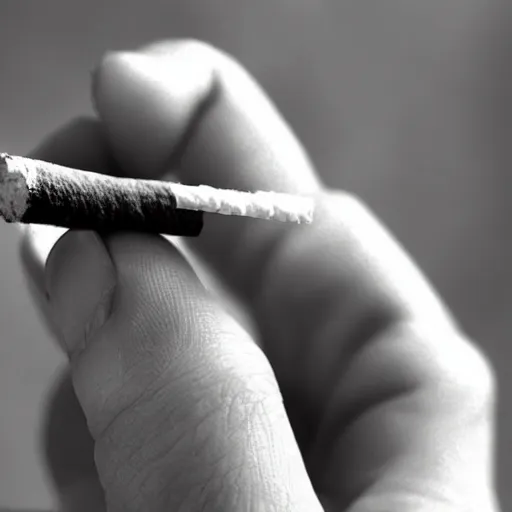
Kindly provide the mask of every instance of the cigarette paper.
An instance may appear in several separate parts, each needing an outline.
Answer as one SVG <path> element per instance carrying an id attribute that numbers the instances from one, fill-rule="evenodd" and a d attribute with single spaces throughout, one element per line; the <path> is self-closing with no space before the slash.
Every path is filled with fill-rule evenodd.
<path id="1" fill-rule="evenodd" d="M 100 231 L 109 231 L 124 230 L 160 233 L 179 236 L 199 236 L 203 225 L 202 213 L 177 209 L 175 197 L 172 193 L 139 180 L 125 180 L 94 173 L 75 170 L 45 162 L 1 154 L 0 159 L 0 214 L 8 222 L 51 225 L 73 229 L 82 229 Z"/>
<path id="2" fill-rule="evenodd" d="M 44 224 L 77 229 L 88 229 L 101 231 L 124 230 L 151 232 L 181 236 L 199 236 L 203 223 L 203 212 L 245 216 L 286 222 L 311 223 L 313 215 L 313 201 L 309 198 L 271 192 L 247 192 L 218 189 L 207 186 L 189 186 L 170 182 L 113 177 L 101 174 L 73 169 L 46 162 L 10 155 L 3 153 L 0 157 L 0 215 L 8 222 Z"/>

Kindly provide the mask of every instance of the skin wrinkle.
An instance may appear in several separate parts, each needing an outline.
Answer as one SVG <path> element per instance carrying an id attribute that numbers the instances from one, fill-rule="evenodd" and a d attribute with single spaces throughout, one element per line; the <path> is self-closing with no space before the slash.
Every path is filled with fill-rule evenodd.
<path id="1" fill-rule="evenodd" d="M 137 488 L 144 489 L 146 485 L 153 493 L 155 488 L 154 481 L 155 476 L 166 481 L 168 485 L 157 485 L 157 491 L 161 497 L 161 503 L 172 503 L 172 494 L 176 488 L 176 482 L 179 478 L 179 473 L 171 474 L 162 472 L 162 467 L 166 466 L 171 454 L 176 451 L 179 453 L 179 448 L 182 444 L 186 446 L 189 444 L 188 437 L 191 433 L 187 431 L 182 431 L 182 434 L 175 439 L 171 444 L 164 449 L 160 449 L 155 457 L 152 464 L 146 462 L 147 471 L 147 475 L 140 483 Z M 172 482 L 172 489 L 169 489 L 169 482 Z M 214 468 L 210 469 L 213 473 Z M 201 447 L 199 451 L 204 448 Z"/>
<path id="2" fill-rule="evenodd" d="M 97 425 L 93 430 L 93 434 L 96 439 L 99 439 L 105 435 L 119 419 L 127 412 L 137 408 L 140 403 L 144 403 L 151 395 L 158 393 L 160 384 L 165 385 L 166 381 L 169 377 L 169 372 L 176 369 L 177 365 L 173 362 L 168 362 L 167 367 L 161 370 L 155 378 L 151 378 L 151 384 L 148 386 L 137 386 L 140 390 L 139 394 L 128 401 L 119 409 L 115 413 L 108 423 L 100 428 Z M 135 377 L 130 377 L 130 368 L 126 368 L 126 372 L 128 376 L 127 381 L 130 384 L 139 377 L 139 371 L 137 367 L 141 363 L 134 363 L 134 372 Z M 105 409 L 109 409 L 107 403 Z"/>
<path id="3" fill-rule="evenodd" d="M 456 431 L 460 428 L 457 424 L 460 421 L 464 421 L 465 415 L 464 410 L 466 410 L 467 399 L 472 395 L 464 398 L 465 395 L 459 396 L 459 401 L 455 400 L 451 414 L 447 417 L 442 415 L 442 417 L 448 418 L 448 423 L 443 423 L 438 425 L 438 428 L 442 429 L 444 436 L 449 435 L 450 427 Z M 420 452 L 416 453 L 416 458 L 420 457 L 417 462 L 419 468 L 415 470 L 409 466 L 406 468 L 400 469 L 399 465 L 396 466 L 392 472 L 390 467 L 387 473 L 389 480 L 389 475 L 393 475 L 400 483 L 402 479 L 400 475 L 401 475 L 403 471 L 420 474 L 422 474 L 422 468 L 428 468 L 432 464 L 438 464 L 442 462 L 441 454 L 437 452 L 437 455 L 433 449 L 430 462 L 428 462 Z M 423 386 L 417 389 L 415 398 L 412 402 L 410 398 L 404 398 L 397 403 L 402 403 L 402 406 L 410 407 L 411 404 L 421 408 L 422 404 L 433 402 L 432 401 L 432 388 L 426 388 Z M 480 431 L 485 432 L 485 422 L 481 422 L 476 425 L 476 432 Z M 431 443 L 435 443 L 435 434 L 432 430 L 428 430 L 423 434 L 432 437 Z M 336 449 L 336 458 L 341 461 L 347 459 L 347 455 L 344 456 Z M 425 408 L 423 414 L 427 418 L 433 413 L 429 409 Z M 458 394 L 458 387 L 452 385 L 450 388 L 452 394 L 454 392 Z M 377 413 L 376 407 L 372 410 L 367 410 L 367 414 Z M 412 439 L 416 446 L 420 442 L 419 439 Z M 409 454 L 407 461 L 409 465 L 412 461 Z M 415 412 L 409 419 L 413 420 L 416 414 Z M 366 490 L 370 494 L 373 492 L 371 488 Z M 338 492 L 331 489 L 331 494 L 335 494 Z M 404 404 L 404 399 L 408 401 L 409 405 Z M 398 411 L 395 406 L 395 418 Z M 340 436 L 340 442 L 343 442 L 343 436 Z M 485 472 L 487 471 L 485 467 L 480 467 Z M 413 447 L 410 448 L 415 451 L 418 449 Z M 362 424 L 355 428 L 362 428 Z M 437 406 L 438 401 L 434 400 L 434 402 Z M 471 468 L 473 463 L 474 462 L 469 462 Z M 419 398 L 421 394 L 425 398 Z M 342 471 L 341 467 L 336 471 Z M 457 416 L 461 418 L 458 421 Z M 421 428 L 421 422 L 418 427 Z M 395 462 L 399 464 L 400 460 Z M 395 428 L 398 426 L 390 427 L 391 428 Z M 436 472 L 441 470 L 440 467 Z M 351 447 L 348 447 L 350 452 Z M 405 409 L 403 413 L 407 412 Z M 404 455 L 407 451 L 405 449 Z M 457 477 L 455 474 L 453 478 Z M 391 413 L 390 418 L 393 416 Z"/>
<path id="4" fill-rule="evenodd" d="M 228 497 L 230 502 L 237 502 L 236 498 L 242 495 L 241 486 L 237 485 L 238 479 L 232 476 L 237 475 L 243 479 L 245 465 L 243 460 L 235 464 L 232 461 L 229 466 L 219 468 L 219 466 L 225 466 L 224 459 L 228 457 L 225 451 L 217 460 L 212 462 L 210 466 L 211 476 L 200 484 L 199 488 L 191 488 L 187 496 L 196 507 L 197 500 L 197 496 L 201 496 L 200 503 L 203 504 L 202 508 L 207 507 L 211 507 L 214 500 L 223 502 L 223 509 L 234 510 L 238 510 L 239 507 L 226 506 L 225 497 Z M 183 503 L 184 507 L 188 501 L 186 498 Z M 183 510 L 188 510 L 191 508 L 186 508 Z"/>
<path id="5" fill-rule="evenodd" d="M 122 365 L 126 377 L 124 385 L 137 384 L 135 385 L 139 392 L 120 408 L 109 422 L 109 424 L 103 426 L 99 425 L 91 426 L 95 437 L 101 436 L 103 431 L 107 430 L 112 423 L 127 410 L 135 406 L 147 396 L 147 392 L 156 387 L 158 388 L 158 383 L 164 380 L 168 375 L 168 370 L 178 368 L 175 362 L 166 357 L 161 366 L 153 371 L 153 375 L 148 383 L 142 384 L 140 381 L 140 367 L 146 363 L 146 358 L 141 361 L 138 357 L 131 357 L 128 359 L 124 358 Z M 91 341 L 93 342 L 88 344 L 91 349 L 96 344 L 106 343 L 104 337 L 109 335 L 104 333 L 102 337 Z M 139 335 L 144 335 L 144 331 L 138 334 L 131 334 L 130 338 L 139 339 Z M 115 410 L 119 407 L 118 395 L 114 404 L 113 404 Z M 110 410 L 108 402 L 103 405 L 103 410 Z M 133 385 L 129 387 L 133 395 Z M 150 350 L 147 357 L 152 358 Z M 158 334 L 158 339 L 162 339 L 162 335 Z M 134 362 L 129 365 L 130 358 Z M 116 322 L 115 317 L 111 321 Z M 115 326 L 110 326 L 110 328 L 115 328 Z M 173 339 L 172 335 L 169 339 Z"/>
<path id="6" fill-rule="evenodd" d="M 331 406 L 320 419 L 315 438 L 312 442 L 308 460 L 308 466 L 316 481 L 322 481 L 322 474 L 325 469 L 325 460 L 329 459 L 331 447 L 336 439 L 342 440 L 345 431 L 347 430 L 368 411 L 373 411 L 380 407 L 384 407 L 393 402 L 402 400 L 406 396 L 414 394 L 415 390 L 400 389 L 398 385 L 395 387 L 390 387 L 380 390 L 366 397 L 362 397 L 360 403 L 359 401 L 349 405 L 337 413 L 335 417 L 332 416 L 332 410 L 337 406 L 339 407 L 339 400 L 330 402 Z M 333 395 L 337 394 L 335 389 Z"/>
<path id="7" fill-rule="evenodd" d="M 248 401 L 246 397 L 255 397 L 257 394 L 252 391 L 248 393 L 242 389 L 239 393 L 232 395 L 232 389 L 240 389 L 240 386 L 234 386 L 229 382 L 224 382 L 223 384 L 219 383 L 219 402 L 224 404 L 226 410 L 228 415 L 226 419 L 228 425 L 233 425 L 228 429 L 230 433 L 227 436 L 227 442 L 233 443 L 232 436 L 245 432 L 244 424 L 254 416 L 258 416 L 265 412 L 266 408 L 258 399 L 256 402 Z M 219 420 L 218 415 L 221 410 L 210 404 L 207 413 L 203 414 L 203 418 L 199 424 L 195 423 L 195 430 L 202 430 L 202 426 L 211 421 Z M 165 461 L 167 456 L 175 449 L 177 444 L 184 440 L 182 435 L 169 446 L 167 446 L 164 452 L 160 451 L 155 455 L 155 461 Z M 216 460 L 210 462 L 212 474 L 214 474 L 216 467 L 226 456 L 224 451 Z M 228 470 L 222 470 L 222 474 L 227 476 L 234 469 L 231 465 Z M 149 471 L 159 475 L 158 462 L 153 469 L 149 469 Z M 231 401 L 233 405 L 226 406 L 226 399 Z M 141 456 L 148 464 L 147 454 Z M 165 417 L 169 417 L 173 412 L 166 412 Z M 165 394 L 166 389 L 162 389 L 161 393 Z M 146 446 L 150 443 L 149 438 L 146 442 Z M 193 442 L 198 447 L 198 440 Z M 160 400 L 156 400 L 157 403 L 164 403 Z M 139 467 L 136 461 L 133 466 Z M 244 411 L 240 418 L 240 410 Z M 212 430 L 205 427 L 205 431 Z M 243 449 L 239 454 L 243 456 Z M 247 385 L 243 384 L 244 389 Z M 152 477 L 149 474 L 147 478 Z M 158 432 L 158 428 L 154 431 Z M 204 493 L 204 489 L 200 492 Z"/>
<path id="8" fill-rule="evenodd" d="M 111 315 L 114 301 L 114 295 L 116 287 L 116 284 L 114 284 L 103 291 L 96 307 L 91 314 L 89 320 L 85 323 L 83 335 L 80 339 L 79 343 L 75 344 L 71 358 L 74 359 L 78 358 L 87 345 L 88 341 L 94 337 L 97 331 L 101 329 Z"/>
<path id="9" fill-rule="evenodd" d="M 328 390 L 334 390 L 336 382 L 347 370 L 352 360 L 356 357 L 358 352 L 364 350 L 379 333 L 385 331 L 392 323 L 389 313 L 383 308 L 375 307 L 373 312 L 369 307 L 364 314 L 366 307 L 363 300 L 360 304 L 355 301 L 349 302 L 345 305 L 336 305 L 336 301 L 332 301 L 330 308 L 326 308 L 325 322 L 318 322 L 324 325 L 315 337 L 315 344 L 310 346 L 309 352 L 304 354 L 304 360 L 306 364 L 305 372 L 305 378 L 311 382 L 317 382 L 323 377 L 323 382 L 311 387 L 311 394 L 324 397 L 321 407 L 328 403 L 332 393 Z M 329 361 L 319 361 L 327 369 L 336 367 L 336 371 L 326 371 L 323 376 L 316 375 L 313 370 L 318 364 L 311 364 L 312 359 L 318 361 L 319 355 L 330 353 L 326 350 L 322 351 L 323 346 L 335 349 L 329 355 Z M 352 322 L 348 323 L 343 319 L 348 317 L 352 318 Z M 335 340 L 344 340 L 344 343 L 336 343 Z"/>
<path id="10" fill-rule="evenodd" d="M 140 395 L 135 401 L 133 405 L 144 399 L 147 391 L 158 390 L 158 382 L 164 381 L 168 376 L 169 371 L 175 372 L 178 371 L 178 375 L 174 375 L 173 378 L 185 378 L 187 374 L 183 374 L 181 369 L 190 368 L 188 372 L 197 371 L 198 363 L 194 363 L 191 369 L 191 359 L 190 352 L 183 351 L 173 355 L 173 358 L 166 363 L 163 367 L 160 374 L 156 376 L 156 380 L 152 382 L 149 386 L 145 386 L 145 391 L 141 391 Z M 143 331 L 135 336 L 138 339 L 140 335 L 144 337 L 151 336 L 157 346 L 162 345 L 158 340 L 164 337 L 174 340 L 172 346 L 174 346 L 177 339 L 181 336 L 188 336 L 187 332 L 176 334 L 169 334 L 167 329 L 163 330 L 157 327 L 157 333 L 155 334 Z M 207 361 L 212 358 L 209 358 L 198 355 L 193 357 L 195 361 L 200 361 L 203 359 Z M 212 313 L 208 313 L 208 317 L 210 321 L 215 319 L 218 323 L 218 317 Z M 204 332 L 211 332 L 212 336 L 218 333 L 218 329 L 209 329 Z M 186 360 L 186 365 L 178 364 L 179 360 L 183 355 Z M 207 340 L 200 340 L 206 346 L 212 344 Z M 194 319 L 197 320 L 199 311 L 194 312 Z M 193 338 L 189 336 L 186 339 L 193 342 Z M 139 371 L 135 368 L 134 372 L 137 376 Z M 197 344 L 197 348 L 201 348 L 201 344 Z M 130 373 L 129 368 L 125 370 Z M 215 321 L 211 323 L 215 326 Z M 130 404 L 125 407 L 129 408 Z M 193 351 L 196 352 L 196 347 Z"/>
<path id="11" fill-rule="evenodd" d="M 282 407 L 282 401 L 277 389 L 270 393 L 258 393 L 248 388 L 246 382 L 241 385 L 234 385 L 230 382 L 226 381 L 224 388 L 226 392 L 225 399 L 230 400 L 230 405 L 227 409 L 227 424 L 232 425 L 229 429 L 228 439 L 232 440 L 233 437 L 246 432 L 249 425 L 253 424 L 257 424 L 261 425 L 262 420 L 268 429 L 270 422 L 268 414 L 273 409 Z M 252 445 L 253 440 L 258 440 L 262 434 L 266 434 L 267 430 L 265 427 L 259 429 L 256 427 L 255 433 L 260 433 L 254 438 L 250 437 Z M 231 390 L 238 389 L 240 391 L 233 396 Z M 248 452 L 243 452 L 245 457 L 252 451 Z M 259 375 L 256 377 L 259 383 Z M 242 409 L 241 415 L 240 417 L 240 409 Z M 258 471 L 261 477 L 262 473 Z"/>
<path id="12" fill-rule="evenodd" d="M 231 475 L 236 474 L 241 475 L 245 472 L 241 470 L 247 467 L 248 463 L 246 459 L 246 452 L 242 451 L 241 454 L 243 457 L 239 464 L 231 464 L 227 469 L 223 469 L 213 480 L 210 480 L 208 485 L 201 490 L 201 494 L 209 496 L 222 496 L 222 490 L 227 482 L 231 483 L 229 487 L 231 490 L 234 484 L 236 488 L 236 482 Z M 231 434 L 228 434 L 228 440 L 232 440 L 233 432 L 245 433 L 245 428 L 243 424 L 252 417 L 265 418 L 265 409 L 263 402 L 259 400 L 249 405 L 249 409 L 242 417 L 235 422 L 241 426 L 235 430 L 230 429 Z M 245 410 L 247 404 L 246 399 L 238 400 L 236 395 L 230 398 L 234 404 L 226 409 L 231 412 L 238 410 L 237 403 L 242 401 Z M 249 503 L 254 503 L 257 498 L 255 495 L 252 499 L 243 500 Z M 228 496 L 241 496 L 242 492 L 234 493 L 229 492 Z M 208 497 L 204 499 L 205 506 L 212 503 Z M 225 454 L 222 454 L 220 460 L 225 459 Z M 206 487 L 211 487 L 210 491 L 206 491 Z M 234 510 L 238 510 L 240 508 L 235 506 Z M 263 473 L 259 472 L 261 479 Z M 228 417 L 233 414 L 228 413 Z M 217 465 L 219 461 L 217 461 L 214 465 Z M 270 493 L 271 489 L 266 490 Z M 217 486 L 214 482 L 218 482 Z"/>
<path id="13" fill-rule="evenodd" d="M 329 388 L 331 392 L 324 406 L 324 411 L 323 419 L 325 423 L 334 410 L 338 410 L 338 420 L 333 423 L 331 417 L 328 422 L 330 431 L 339 433 L 343 431 L 343 426 L 347 427 L 353 422 L 366 410 L 371 410 L 380 403 L 384 403 L 393 398 L 399 398 L 404 394 L 416 391 L 421 385 L 421 372 L 416 372 L 411 369 L 403 369 L 395 373 L 381 371 L 382 375 L 392 376 L 392 380 L 387 379 L 382 382 L 383 386 L 377 386 L 378 379 L 372 388 L 366 390 L 366 394 L 361 392 L 357 393 L 352 389 L 342 392 L 348 379 L 361 372 L 361 365 L 368 366 L 368 357 L 373 354 L 377 345 L 384 343 L 390 339 L 389 333 L 396 331 L 396 325 L 393 324 L 377 332 L 355 351 L 346 362 L 345 369 L 337 375 L 337 380 L 333 380 Z M 328 433 L 320 427 L 321 437 L 324 441 L 329 437 Z M 381 360 L 376 361 L 374 357 L 369 363 L 383 364 Z M 344 410 L 339 410 L 338 403 L 344 403 Z M 413 339 L 410 344 L 415 344 Z M 377 369 L 372 370 L 377 373 Z"/>
<path id="14" fill-rule="evenodd" d="M 359 302 L 352 296 L 349 302 L 346 298 L 336 299 L 327 295 L 318 307 L 319 314 L 311 312 L 312 316 L 318 319 L 317 324 L 321 326 L 319 330 L 314 336 L 315 344 L 306 344 L 301 352 L 302 345 L 297 346 L 298 356 L 303 363 L 303 373 L 305 380 L 310 382 L 312 386 L 306 386 L 304 392 L 323 397 L 316 405 L 316 409 L 324 409 L 335 386 L 336 381 L 345 373 L 352 359 L 371 342 L 379 332 L 384 331 L 392 322 L 390 312 L 380 305 L 373 306 L 374 311 L 365 303 L 366 297 L 362 297 Z M 336 371 L 326 371 L 320 376 L 313 370 L 320 365 L 328 370 L 335 367 Z M 329 353 L 329 360 L 318 362 L 318 358 L 324 353 Z M 323 346 L 332 348 L 331 352 L 321 350 Z M 349 323 L 345 322 L 346 317 L 353 320 Z M 341 344 L 335 340 L 345 340 Z M 308 399 L 313 399 L 309 395 L 305 394 Z"/>
<path id="15" fill-rule="evenodd" d="M 134 489 L 144 489 L 144 484 L 152 475 L 152 466 L 159 466 L 156 464 L 150 464 L 152 459 L 156 461 L 160 460 L 161 450 L 157 450 L 153 457 L 148 459 L 148 450 L 152 445 L 151 440 L 156 439 L 155 443 L 158 447 L 159 434 L 158 431 L 152 436 L 148 437 L 148 432 L 143 432 L 140 428 L 133 432 L 133 425 L 129 432 L 131 439 L 136 439 L 141 437 L 146 440 L 144 443 L 134 443 L 135 450 L 131 451 L 127 451 L 128 445 L 124 443 L 122 452 L 124 455 L 123 459 L 114 464 L 109 465 L 111 469 L 117 468 L 115 472 L 111 472 L 110 476 L 105 473 L 101 476 L 111 485 L 107 486 L 111 488 L 113 483 L 118 482 L 122 488 L 124 483 L 119 482 L 119 469 L 123 469 L 126 475 L 128 471 L 131 471 L 130 481 Z M 107 452 L 112 451 L 107 449 L 108 439 L 117 439 L 116 429 L 127 429 L 125 424 L 118 425 L 118 421 L 111 424 L 100 441 L 102 451 Z M 182 432 L 182 436 L 173 436 L 173 442 L 169 450 L 173 449 L 181 443 L 187 432 Z M 132 472 L 129 468 L 136 468 L 141 467 L 140 460 L 142 460 L 146 469 L 144 475 L 142 475 L 134 470 Z M 132 417 L 136 419 L 139 407 L 135 406 L 128 411 Z M 163 420 L 173 414 L 174 410 L 170 409 Z M 169 434 L 169 429 L 164 429 L 165 435 Z M 104 469 L 106 467 L 104 463 L 98 466 Z M 146 496 L 140 496 L 141 501 L 148 497 Z M 170 436 L 166 436 L 166 441 L 169 441 Z M 133 499 L 132 495 L 126 499 Z M 122 418 L 120 415 L 117 420 Z M 177 433 L 181 431 L 178 428 Z"/>

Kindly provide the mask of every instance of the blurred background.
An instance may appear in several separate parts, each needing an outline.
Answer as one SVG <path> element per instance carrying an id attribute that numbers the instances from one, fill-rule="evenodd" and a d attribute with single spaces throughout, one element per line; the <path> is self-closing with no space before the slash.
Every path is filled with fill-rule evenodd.
<path id="1" fill-rule="evenodd" d="M 89 97 L 90 72 L 106 50 L 132 49 L 157 39 L 191 37 L 208 41 L 236 56 L 262 83 L 301 138 L 326 183 L 359 194 L 390 227 L 435 284 L 467 332 L 480 345 L 493 364 L 499 381 L 498 440 L 498 481 L 503 510 L 512 510 L 512 453 L 508 449 L 512 441 L 512 374 L 510 370 L 512 319 L 510 303 L 512 244 L 510 221 L 512 214 L 512 75 L 508 69 L 512 61 L 512 8 L 506 0 L 133 0 L 44 1 L 0 0 L 0 149 L 15 154 L 25 154 L 45 136 L 75 116 L 92 113 Z M 31 302 L 18 260 L 18 236 L 15 228 L 0 222 L 0 506 L 16 509 L 51 508 L 54 498 L 43 466 L 40 445 L 41 419 L 52 385 L 65 360 L 46 331 Z"/>

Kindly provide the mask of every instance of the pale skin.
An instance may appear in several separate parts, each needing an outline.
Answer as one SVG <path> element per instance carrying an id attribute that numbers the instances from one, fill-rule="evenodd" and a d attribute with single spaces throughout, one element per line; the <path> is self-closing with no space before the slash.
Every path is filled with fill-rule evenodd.
<path id="1" fill-rule="evenodd" d="M 186 242 L 191 254 L 208 264 L 198 277 L 187 256 L 162 237 L 126 233 L 106 235 L 68 231 L 54 246 L 48 258 L 27 233 L 22 257 L 41 307 L 70 360 L 69 371 L 56 391 L 48 428 L 48 459 L 63 510 L 209 511 L 498 512 L 494 483 L 494 375 L 486 359 L 460 328 L 407 254 L 361 201 L 344 191 L 326 190 L 301 145 L 254 79 L 227 55 L 194 40 L 156 43 L 131 54 L 110 54 L 100 64 L 94 78 L 93 95 L 98 121 L 79 120 L 63 128 L 28 156 L 88 170 L 161 180 L 171 167 L 180 182 L 246 190 L 271 190 L 312 195 L 317 199 L 314 224 L 303 226 L 208 215 L 201 237 Z M 247 309 L 248 322 L 218 289 L 218 283 Z"/>

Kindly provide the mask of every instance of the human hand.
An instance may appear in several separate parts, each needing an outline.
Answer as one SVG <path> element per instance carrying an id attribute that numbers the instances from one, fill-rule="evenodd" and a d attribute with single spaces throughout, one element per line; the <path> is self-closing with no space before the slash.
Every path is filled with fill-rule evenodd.
<path id="1" fill-rule="evenodd" d="M 434 292 L 402 250 L 360 201 L 346 193 L 325 190 L 297 140 L 255 83 L 240 66 L 218 51 L 196 42 L 157 43 L 134 54 L 107 55 L 95 75 L 93 95 L 100 122 L 79 121 L 61 131 L 29 156 L 92 171 L 158 179 L 171 167 L 180 181 L 235 189 L 270 190 L 314 195 L 318 204 L 313 225 L 302 226 L 210 215 L 199 239 L 187 240 L 187 246 L 246 307 L 252 322 L 236 319 L 217 294 L 216 279 L 206 289 L 181 251 L 162 237 L 125 233 L 101 236 L 87 232 L 67 232 L 56 244 L 47 260 L 36 239 L 26 235 L 22 258 L 37 288 L 50 299 L 40 301 L 69 356 L 72 387 L 64 380 L 51 413 L 65 422 L 50 420 L 49 461 L 66 510 L 223 510 L 392 512 L 498 511 L 493 483 L 494 377 L 486 361 L 455 323 Z M 76 431 L 63 456 L 60 436 L 68 425 Z"/>

